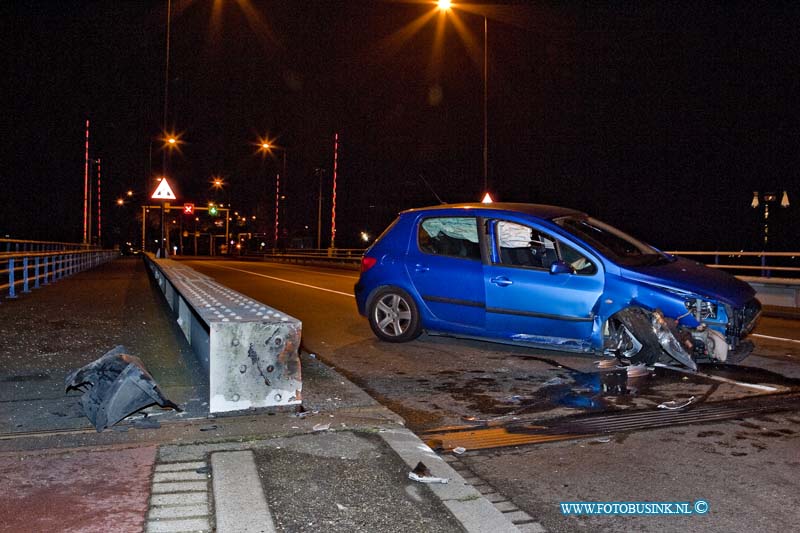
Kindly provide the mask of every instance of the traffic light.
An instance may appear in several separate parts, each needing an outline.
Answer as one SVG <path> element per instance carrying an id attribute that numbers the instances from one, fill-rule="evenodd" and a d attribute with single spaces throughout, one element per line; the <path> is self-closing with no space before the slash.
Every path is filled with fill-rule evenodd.
<path id="1" fill-rule="evenodd" d="M 218 211 L 217 207 L 212 205 L 208 208 L 208 212 L 210 216 L 216 216 L 218 215 Z"/>

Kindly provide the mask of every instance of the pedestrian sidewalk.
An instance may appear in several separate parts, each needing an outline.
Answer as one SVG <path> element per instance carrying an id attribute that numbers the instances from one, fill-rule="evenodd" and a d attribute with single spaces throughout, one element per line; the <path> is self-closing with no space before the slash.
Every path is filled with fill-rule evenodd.
<path id="1" fill-rule="evenodd" d="M 0 383 L 0 418 L 9 420 L 0 429 L 0 531 L 163 532 L 348 531 L 519 531 L 507 518 L 448 464 L 402 425 L 402 419 L 310 354 L 303 354 L 303 411 L 253 411 L 212 418 L 203 412 L 205 388 L 202 375 L 158 291 L 149 280 L 140 259 L 120 259 L 0 305 Z M 79 410 L 79 394 L 63 395 L 63 377 L 71 370 L 89 363 L 119 343 L 143 360 L 167 397 L 190 410 L 179 414 L 148 407 L 145 425 L 141 412 L 98 434 Z M 448 484 L 423 484 L 407 476 L 421 461 L 430 469 L 430 476 L 448 479 Z"/>

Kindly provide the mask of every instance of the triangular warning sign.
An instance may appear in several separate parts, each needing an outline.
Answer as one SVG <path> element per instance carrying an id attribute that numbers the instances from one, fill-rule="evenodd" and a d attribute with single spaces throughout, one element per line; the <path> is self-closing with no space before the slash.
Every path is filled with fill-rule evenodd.
<path id="1" fill-rule="evenodd" d="M 160 200 L 172 200 L 176 199 L 176 197 L 168 183 L 166 178 L 162 178 L 157 188 L 153 194 L 152 193 L 151 199 Z"/>

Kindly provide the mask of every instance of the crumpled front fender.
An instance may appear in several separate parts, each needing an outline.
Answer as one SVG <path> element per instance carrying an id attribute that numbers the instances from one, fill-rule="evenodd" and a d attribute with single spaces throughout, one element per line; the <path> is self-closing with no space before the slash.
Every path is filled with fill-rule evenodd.
<path id="1" fill-rule="evenodd" d="M 153 378 L 139 358 L 129 354 L 124 346 L 117 346 L 95 361 L 70 373 L 65 379 L 65 391 L 73 389 L 84 391 L 81 400 L 83 410 L 98 432 L 117 423 L 121 420 L 145 407 L 155 404 L 181 411 L 179 407 L 164 396 Z"/>

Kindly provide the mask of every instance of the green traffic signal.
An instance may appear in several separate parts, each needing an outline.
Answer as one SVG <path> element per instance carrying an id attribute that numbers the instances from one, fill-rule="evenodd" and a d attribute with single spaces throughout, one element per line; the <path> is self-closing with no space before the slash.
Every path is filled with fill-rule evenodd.
<path id="1" fill-rule="evenodd" d="M 212 216 L 217 216 L 218 214 L 218 210 L 216 206 L 210 206 L 208 209 L 209 215 Z"/>

